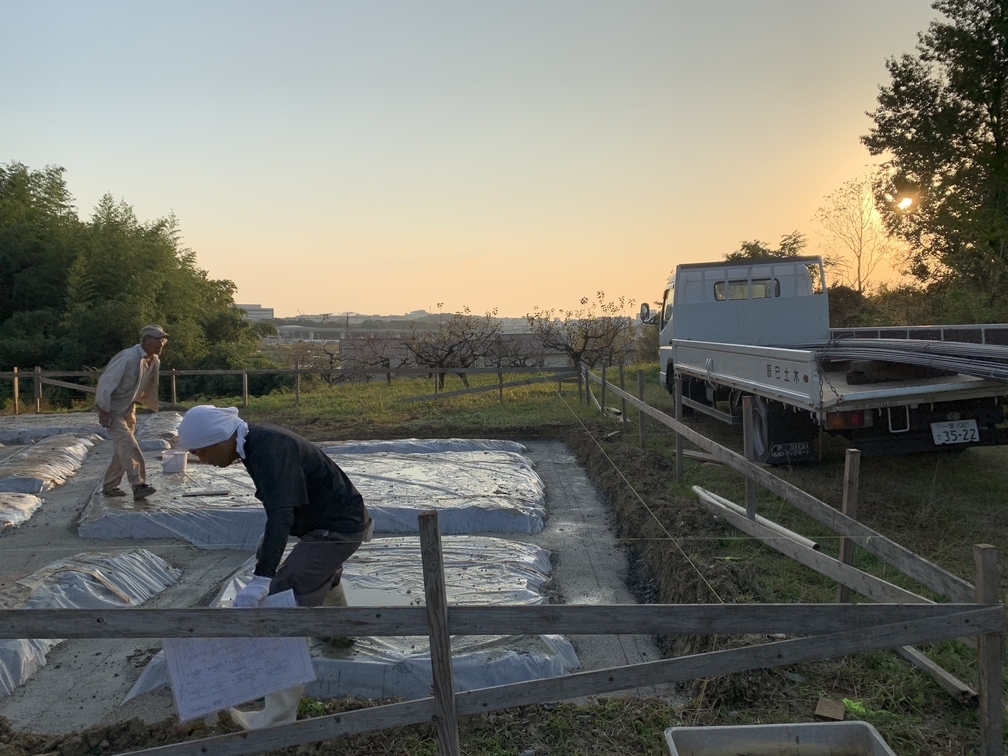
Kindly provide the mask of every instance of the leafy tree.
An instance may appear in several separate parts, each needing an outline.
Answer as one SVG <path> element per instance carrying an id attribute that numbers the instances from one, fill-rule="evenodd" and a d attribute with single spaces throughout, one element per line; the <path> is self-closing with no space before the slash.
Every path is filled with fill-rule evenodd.
<path id="1" fill-rule="evenodd" d="M 736 261 L 773 258 L 792 258 L 801 256 L 807 244 L 807 240 L 804 234 L 796 230 L 781 237 L 780 244 L 776 249 L 759 240 L 741 242 L 738 250 L 726 254 L 724 260 L 729 261 Z"/>
<path id="2" fill-rule="evenodd" d="M 173 216 L 141 223 L 130 206 L 107 195 L 99 202 L 90 221 L 80 222 L 64 181 L 62 168 L 51 167 L 34 172 L 18 162 L 0 167 L 0 369 L 41 365 L 48 369 L 102 367 L 115 352 L 135 342 L 141 325 L 158 322 L 171 334 L 171 344 L 162 357 L 164 368 L 263 366 L 257 354 L 260 337 L 276 331 L 269 324 L 247 322 L 233 306 L 234 283 L 210 278 L 197 266 L 195 252 L 182 246 L 178 220 Z"/>
<path id="3" fill-rule="evenodd" d="M 531 332 L 538 337 L 545 348 L 555 350 L 567 355 L 575 367 L 583 362 L 593 367 L 604 363 L 609 366 L 626 360 L 633 352 L 633 320 L 621 314 L 634 301 L 623 298 L 607 302 L 603 291 L 597 291 L 595 303 L 585 297 L 581 298 L 579 308 L 566 310 L 541 310 L 537 307 L 527 318 Z"/>
<path id="4" fill-rule="evenodd" d="M 880 88 L 877 110 L 868 114 L 875 124 L 862 140 L 872 154 L 892 156 L 885 164 L 889 174 L 878 188 L 879 208 L 889 229 L 911 244 L 910 272 L 922 282 L 943 284 L 946 289 L 964 285 L 993 305 L 1005 302 L 1008 279 L 1008 33 L 1008 3 L 1003 0 L 939 0 L 931 6 L 947 18 L 933 21 L 926 32 L 919 34 L 916 52 L 886 61 L 891 83 Z"/>
<path id="5" fill-rule="evenodd" d="M 815 213 L 813 220 L 819 224 L 826 247 L 825 255 L 833 264 L 834 272 L 838 274 L 843 284 L 862 294 L 866 291 L 871 275 L 882 261 L 893 257 L 900 249 L 899 241 L 888 232 L 876 207 L 875 188 L 882 175 L 876 171 L 845 183 L 825 198 L 825 202 Z"/>
<path id="6" fill-rule="evenodd" d="M 7 166 L 0 165 L 0 364 L 14 365 L 10 358 L 14 354 L 24 355 L 23 365 L 50 364 L 61 325 L 61 316 L 65 307 L 67 272 L 80 247 L 82 227 L 77 218 L 73 203 L 62 176 L 64 169 L 52 166 L 36 172 L 21 163 L 14 162 Z"/>

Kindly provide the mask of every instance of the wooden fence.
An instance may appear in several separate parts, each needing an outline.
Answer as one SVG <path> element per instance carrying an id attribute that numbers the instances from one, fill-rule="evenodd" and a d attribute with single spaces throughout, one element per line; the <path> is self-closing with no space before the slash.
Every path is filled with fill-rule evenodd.
<path id="1" fill-rule="evenodd" d="M 860 458 L 858 450 L 847 451 L 841 512 L 833 508 L 747 458 L 705 437 L 683 423 L 681 387 L 676 381 L 675 419 L 643 402 L 642 373 L 638 373 L 638 398 L 607 381 L 604 367 L 599 376 L 582 366 L 588 397 L 593 400 L 590 384 L 600 385 L 600 399 L 594 403 L 603 415 L 607 414 L 606 393 L 611 392 L 623 401 L 622 420 L 626 423 L 626 402 L 639 410 L 640 442 L 643 447 L 643 417 L 651 417 L 675 432 L 677 480 L 682 481 L 685 457 L 690 453 L 682 447 L 684 439 L 704 450 L 703 458 L 723 464 L 741 473 L 746 479 L 746 508 L 739 506 L 697 486 L 692 487 L 702 503 L 733 526 L 838 583 L 837 602 L 849 602 L 852 590 L 878 602 L 937 605 L 929 599 L 850 566 L 855 544 L 953 603 L 974 600 L 992 603 L 998 600 L 999 575 L 996 567 L 982 566 L 988 552 L 993 552 L 992 545 L 975 546 L 976 587 L 855 520 Z M 911 643 L 895 647 L 899 654 L 930 675 L 945 690 L 962 701 L 979 700 L 983 754 L 1001 754 L 1002 710 L 1001 678 L 1004 661 L 1004 634 L 993 647 L 990 640 L 975 642 L 966 635 L 959 639 L 978 649 L 979 694 L 916 650 Z M 754 514 L 757 483 L 841 535 L 838 560 L 821 553 L 801 537 Z M 752 456 L 752 408 L 747 396 L 743 404 L 745 455 Z M 990 687 L 996 676 L 997 689 Z"/>
<path id="2" fill-rule="evenodd" d="M 457 722 L 460 716 L 804 662 L 971 635 L 977 636 L 981 663 L 980 697 L 982 754 L 1001 754 L 1001 658 L 1004 646 L 1005 614 L 996 597 L 997 556 L 992 546 L 975 547 L 977 591 L 972 601 L 944 604 L 612 605 L 449 606 L 446 600 L 441 543 L 435 510 L 420 513 L 420 537 L 426 605 L 422 607 L 335 607 L 290 609 L 156 609 L 96 610 L 27 609 L 0 610 L 0 638 L 310 637 L 323 635 L 372 636 L 427 635 L 431 644 L 432 697 L 303 720 L 263 730 L 222 735 L 133 752 L 161 756 L 239 756 L 420 722 L 434 722 L 442 756 L 460 754 Z M 571 635 L 683 633 L 718 634 L 796 634 L 805 637 L 461 692 L 454 692 L 450 635 L 548 634 Z"/>
<path id="3" fill-rule="evenodd" d="M 222 376 L 240 376 L 242 380 L 242 404 L 247 407 L 249 398 L 248 379 L 250 375 L 289 375 L 294 377 L 295 404 L 300 404 L 301 377 L 308 375 L 326 376 L 332 383 L 384 375 L 389 382 L 392 376 L 403 377 L 433 377 L 434 391 L 430 394 L 407 398 L 402 401 L 431 401 L 456 396 L 498 390 L 499 399 L 503 402 L 503 389 L 543 382 L 580 380 L 580 372 L 572 367 L 446 367 L 331 369 L 305 368 L 298 366 L 294 368 L 274 368 L 219 370 L 178 370 L 173 368 L 161 372 L 160 378 L 169 382 L 171 405 L 177 404 L 177 378 L 189 376 L 217 377 Z M 47 385 L 92 394 L 96 392 L 96 386 L 59 380 L 65 378 L 86 378 L 95 384 L 103 371 L 48 371 L 36 366 L 33 372 L 26 373 L 15 366 L 10 372 L 0 372 L 0 379 L 12 380 L 14 415 L 21 414 L 20 386 L 23 380 L 32 380 L 34 413 L 41 413 L 43 398 L 43 386 Z M 438 390 L 445 374 L 467 375 L 496 374 L 499 381 L 495 384 L 448 392 Z M 505 374 L 541 374 L 529 378 L 505 382 Z"/>

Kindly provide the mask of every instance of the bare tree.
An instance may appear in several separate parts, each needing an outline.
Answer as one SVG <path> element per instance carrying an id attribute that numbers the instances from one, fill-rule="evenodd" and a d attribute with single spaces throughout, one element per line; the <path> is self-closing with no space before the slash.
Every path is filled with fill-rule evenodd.
<path id="1" fill-rule="evenodd" d="M 485 356 L 486 363 L 498 367 L 542 367 L 545 358 L 543 354 L 542 341 L 532 333 L 500 333 L 494 340 Z"/>
<path id="2" fill-rule="evenodd" d="M 597 291 L 595 303 L 585 296 L 580 300 L 581 307 L 573 310 L 542 310 L 535 308 L 534 312 L 526 316 L 532 333 L 540 339 L 544 347 L 566 354 L 575 366 L 584 361 L 592 368 L 601 363 L 609 365 L 625 360 L 633 351 L 633 320 L 622 314 L 626 307 L 633 305 L 633 301 L 623 297 L 608 303 L 603 291 Z"/>
<path id="3" fill-rule="evenodd" d="M 825 198 L 825 203 L 815 213 L 812 220 L 819 225 L 827 256 L 835 258 L 835 270 L 846 285 L 863 294 L 869 285 L 869 279 L 879 264 L 901 249 L 900 243 L 888 233 L 876 206 L 875 187 L 880 177 L 880 171 L 876 170 L 845 183 Z"/>
<path id="4" fill-rule="evenodd" d="M 438 386 L 443 388 L 445 372 L 451 372 L 451 368 L 465 368 L 475 366 L 480 358 L 488 354 L 500 331 L 500 323 L 494 310 L 482 316 L 474 316 L 466 306 L 461 313 L 455 313 L 449 319 L 440 321 L 435 329 L 421 330 L 415 322 L 410 325 L 410 330 L 403 340 L 416 365 L 437 368 Z M 468 388 L 468 379 L 464 373 L 460 373 L 464 383 Z"/>
<path id="5" fill-rule="evenodd" d="M 392 376 L 390 371 L 410 364 L 410 354 L 406 347 L 404 336 L 388 333 L 377 336 L 370 334 L 363 338 L 343 339 L 340 344 L 342 361 L 345 369 L 357 369 L 380 368 L 374 372 L 386 372 L 386 382 L 391 384 Z"/>

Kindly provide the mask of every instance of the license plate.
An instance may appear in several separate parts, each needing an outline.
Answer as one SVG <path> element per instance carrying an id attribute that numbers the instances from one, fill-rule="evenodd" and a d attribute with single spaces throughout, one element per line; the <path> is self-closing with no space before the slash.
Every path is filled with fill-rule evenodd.
<path id="1" fill-rule="evenodd" d="M 979 442 L 979 435 L 977 425 L 974 419 L 931 423 L 931 430 L 935 445 L 969 443 Z"/>

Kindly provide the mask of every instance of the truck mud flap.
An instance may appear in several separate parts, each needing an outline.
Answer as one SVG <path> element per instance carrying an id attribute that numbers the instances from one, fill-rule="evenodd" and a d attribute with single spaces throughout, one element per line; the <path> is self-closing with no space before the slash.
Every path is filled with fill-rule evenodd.
<path id="1" fill-rule="evenodd" d="M 817 455 L 813 447 L 813 441 L 796 441 L 792 442 L 772 444 L 766 462 L 772 465 L 785 465 L 797 462 L 813 461 L 817 459 Z"/>
<path id="2" fill-rule="evenodd" d="M 779 405 L 757 397 L 754 403 L 754 433 L 757 437 L 754 441 L 754 450 L 757 461 L 772 465 L 788 465 L 799 462 L 815 461 L 819 457 L 814 443 L 817 433 L 817 428 L 807 413 L 790 411 Z"/>

